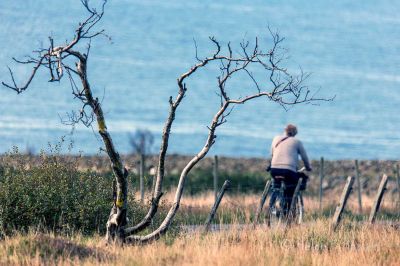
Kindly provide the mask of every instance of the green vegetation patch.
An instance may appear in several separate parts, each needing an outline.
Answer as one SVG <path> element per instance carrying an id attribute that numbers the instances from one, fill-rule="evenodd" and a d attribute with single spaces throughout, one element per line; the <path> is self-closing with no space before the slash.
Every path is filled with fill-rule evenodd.
<path id="1" fill-rule="evenodd" d="M 36 166 L 26 165 L 23 156 L 15 149 L 2 159 L 0 170 L 0 236 L 8 235 L 16 231 L 26 231 L 30 228 L 37 228 L 58 233 L 70 233 L 78 231 L 84 234 L 104 233 L 106 223 L 112 204 L 112 184 L 113 176 L 108 174 L 101 175 L 90 171 L 79 171 L 77 165 L 79 158 L 66 157 L 59 154 L 60 147 L 56 145 L 56 149 L 49 154 L 42 152 L 39 157 L 40 163 Z M 134 222 L 144 216 L 146 209 L 136 202 L 132 194 L 129 194 L 129 210 L 128 217 Z M 136 220 L 131 218 L 136 216 Z"/>

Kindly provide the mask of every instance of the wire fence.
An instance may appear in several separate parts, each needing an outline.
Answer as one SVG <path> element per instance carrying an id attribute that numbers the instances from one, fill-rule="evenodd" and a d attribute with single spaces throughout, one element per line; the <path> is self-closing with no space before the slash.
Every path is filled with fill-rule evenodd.
<path id="1" fill-rule="evenodd" d="M 317 167 L 317 171 L 311 177 L 308 183 L 308 189 L 302 192 L 306 211 L 315 212 L 327 210 L 334 211 L 339 202 L 348 174 L 355 176 L 356 180 L 353 185 L 352 190 L 346 204 L 346 210 L 358 215 L 367 215 L 373 207 L 382 175 L 377 175 L 373 178 L 364 176 L 356 159 L 353 167 L 347 165 L 341 176 L 329 176 L 325 174 L 324 170 L 332 171 L 332 164 L 326 165 L 322 157 L 320 163 Z M 265 185 L 265 181 L 269 178 L 265 175 L 255 183 L 251 183 L 246 180 L 235 180 L 233 181 L 221 203 L 221 209 L 234 209 L 239 212 L 254 212 L 259 204 L 261 195 Z M 214 168 L 211 175 L 207 178 L 207 182 L 202 184 L 188 182 L 185 189 L 184 197 L 179 206 L 191 212 L 204 212 L 211 208 L 214 202 L 214 197 L 220 189 L 215 185 L 222 181 L 222 177 L 218 177 L 218 169 Z M 380 203 L 381 213 L 389 218 L 400 220 L 400 179 L 399 168 L 397 165 L 392 172 Z M 147 177 L 147 184 L 153 184 L 152 178 Z M 169 186 L 170 193 L 172 196 L 174 188 Z M 147 186 L 147 190 L 151 191 L 151 186 Z M 217 164 L 217 158 L 215 158 L 215 164 Z"/>

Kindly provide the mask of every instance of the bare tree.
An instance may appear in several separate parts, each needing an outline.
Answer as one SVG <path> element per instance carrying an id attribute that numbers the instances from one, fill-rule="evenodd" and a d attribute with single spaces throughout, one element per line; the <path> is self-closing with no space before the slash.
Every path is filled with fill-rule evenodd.
<path id="1" fill-rule="evenodd" d="M 81 0 L 82 4 L 88 13 L 88 17 L 84 21 L 80 22 L 76 29 L 74 38 L 70 41 L 55 47 L 53 38 L 49 36 L 49 45 L 45 48 L 40 48 L 34 51 L 34 56 L 30 56 L 23 60 L 12 59 L 19 64 L 33 65 L 32 73 L 23 85 L 17 85 L 12 70 L 9 68 L 12 84 L 1 82 L 6 87 L 14 90 L 19 94 L 25 91 L 29 86 L 36 75 L 39 68 L 43 68 L 47 69 L 50 77 L 49 82 L 61 81 L 66 73 L 71 85 L 73 96 L 82 102 L 82 107 L 80 111 L 71 113 L 65 123 L 75 124 L 80 122 L 89 127 L 95 119 L 97 122 L 98 130 L 104 144 L 106 152 L 111 162 L 111 166 L 115 176 L 114 201 L 107 224 L 107 239 L 114 239 L 117 235 L 122 239 L 123 228 L 127 222 L 126 216 L 127 206 L 127 180 L 128 170 L 124 167 L 120 156 L 114 146 L 113 141 L 107 129 L 105 118 L 99 99 L 93 96 L 92 90 L 89 83 L 87 73 L 87 64 L 89 56 L 91 40 L 99 36 L 106 36 L 104 30 L 96 31 L 94 29 L 96 25 L 103 18 L 105 5 L 107 1 L 103 0 L 99 10 L 89 5 L 89 0 Z M 87 47 L 85 51 L 81 51 L 77 45 L 86 41 Z"/>
<path id="2" fill-rule="evenodd" d="M 220 99 L 220 106 L 213 117 L 208 128 L 209 131 L 207 140 L 205 144 L 200 150 L 187 164 L 182 171 L 179 180 L 173 204 L 161 225 L 154 231 L 144 236 L 130 235 L 139 231 L 137 226 L 125 229 L 126 242 L 135 243 L 145 243 L 156 240 L 167 231 L 178 209 L 183 192 L 185 182 L 190 171 L 201 159 L 205 157 L 215 142 L 217 137 L 216 132 L 217 128 L 227 122 L 227 118 L 231 113 L 236 105 L 240 105 L 257 98 L 263 97 L 270 101 L 278 103 L 285 109 L 293 105 L 318 101 L 325 101 L 330 99 L 316 98 L 307 87 L 303 84 L 308 75 L 302 72 L 298 75 L 294 76 L 288 73 L 288 71 L 280 65 L 285 55 L 284 50 L 280 44 L 284 39 L 277 33 L 270 31 L 273 44 L 271 49 L 267 52 L 263 52 L 259 47 L 257 37 L 252 48 L 249 42 L 242 42 L 240 45 L 240 52 L 235 55 L 229 42 L 227 45 L 225 54 L 222 54 L 221 45 L 214 37 L 209 38 L 215 46 L 216 50 L 211 56 L 200 60 L 197 55 L 197 46 L 196 49 L 196 58 L 199 62 L 177 79 L 179 88 L 178 101 L 173 102 L 170 98 L 170 105 L 171 107 L 170 116 L 174 117 L 175 104 L 183 98 L 187 89 L 187 85 L 183 82 L 198 70 L 213 62 L 218 62 L 220 65 L 220 74 L 217 78 L 217 86 L 218 90 L 217 94 Z M 227 84 L 229 80 L 240 73 L 245 73 L 249 79 L 252 88 L 248 88 L 248 92 L 247 96 L 236 98 L 231 98 L 228 89 Z M 253 73 L 249 70 L 251 65 L 268 77 L 269 82 L 263 86 L 259 84 Z M 154 202 L 158 200 L 157 196 L 161 197 L 161 190 L 163 177 L 163 173 L 158 172 L 157 177 Z M 165 157 L 160 156 L 160 160 L 159 165 L 163 166 Z M 164 129 L 163 137 L 168 139 L 169 133 Z M 151 217 L 152 209 L 157 207 L 153 205 L 146 218 Z M 167 123 L 165 128 L 170 129 L 169 124 Z"/>
<path id="3" fill-rule="evenodd" d="M 53 39 L 49 37 L 49 46 L 35 51 L 36 57 L 29 57 L 24 61 L 13 59 L 18 63 L 22 64 L 33 65 L 33 69 L 25 84 L 18 86 L 15 81 L 13 72 L 9 68 L 12 84 L 2 83 L 6 87 L 15 90 L 18 94 L 26 90 L 35 76 L 40 67 L 48 69 L 51 82 L 60 81 L 66 72 L 69 79 L 74 97 L 81 101 L 83 105 L 79 113 L 73 112 L 69 117 L 68 122 L 73 123 L 81 122 L 89 127 L 95 119 L 115 176 L 114 201 L 107 224 L 107 241 L 117 240 L 132 243 L 146 243 L 157 239 L 168 230 L 178 209 L 187 177 L 192 168 L 208 153 L 216 140 L 216 129 L 226 122 L 234 107 L 260 97 L 279 104 L 284 108 L 297 104 L 323 100 L 315 97 L 303 83 L 308 76 L 302 72 L 298 75 L 292 75 L 280 65 L 285 55 L 285 50 L 280 46 L 283 40 L 278 33 L 270 32 L 272 39 L 272 48 L 265 52 L 260 49 L 258 39 L 251 46 L 249 42 L 241 42 L 238 52 L 234 52 L 229 42 L 224 50 L 215 38 L 209 38 L 216 49 L 210 56 L 200 59 L 196 53 L 197 64 L 178 78 L 178 93 L 174 99 L 171 95 L 169 100 L 170 110 L 164 126 L 159 154 L 155 187 L 148 212 L 142 220 L 133 227 L 125 228 L 127 223 L 126 215 L 127 207 L 127 170 L 113 144 L 112 139 L 107 129 L 104 115 L 98 98 L 94 97 L 87 77 L 87 64 L 90 48 L 90 39 L 104 35 L 104 31 L 93 31 L 94 26 L 103 18 L 105 1 L 99 11 L 89 5 L 88 0 L 81 0 L 89 15 L 87 19 L 79 24 L 74 37 L 71 41 L 59 46 L 54 46 Z M 184 98 L 187 90 L 186 80 L 199 70 L 212 63 L 220 63 L 220 74 L 217 79 L 217 94 L 220 100 L 220 104 L 208 127 L 208 137 L 206 142 L 196 155 L 190 160 L 181 172 L 173 204 L 164 220 L 158 228 L 149 234 L 142 236 L 134 235 L 148 226 L 156 213 L 163 193 L 162 189 L 166 155 L 168 147 L 170 133 L 177 109 Z M 247 75 L 250 87 L 241 89 L 246 96 L 234 98 L 227 86 L 228 81 L 242 74 Z M 87 50 L 83 52 L 76 48 L 77 44 L 84 41 L 88 43 Z M 260 82 L 258 76 L 253 74 L 252 70 L 262 73 L 265 80 Z"/>
<path id="4" fill-rule="evenodd" d="M 129 140 L 135 154 L 143 155 L 147 155 L 151 153 L 151 149 L 154 143 L 154 137 L 151 131 L 144 129 L 137 129 L 131 136 L 130 134 Z"/>

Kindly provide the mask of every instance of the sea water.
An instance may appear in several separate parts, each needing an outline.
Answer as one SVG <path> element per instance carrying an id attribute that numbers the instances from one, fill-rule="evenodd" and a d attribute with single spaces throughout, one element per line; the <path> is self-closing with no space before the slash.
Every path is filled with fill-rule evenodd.
<path id="1" fill-rule="evenodd" d="M 400 154 L 400 119 L 398 113 L 400 101 L 400 2 L 388 0 L 376 1 L 312 1 L 298 0 L 280 1 L 176 0 L 172 1 L 120 0 L 107 2 L 104 18 L 97 28 L 104 29 L 111 39 L 100 37 L 91 43 L 88 76 L 94 93 L 102 102 L 110 133 L 114 138 L 117 149 L 122 153 L 130 153 L 129 135 L 138 129 L 148 129 L 156 136 L 153 152 L 157 152 L 164 122 L 169 112 L 168 98 L 176 95 L 178 90 L 176 79 L 196 63 L 194 39 L 197 45 L 199 57 L 210 56 L 215 48 L 207 37 L 213 36 L 225 46 L 230 40 L 235 53 L 240 51 L 239 43 L 246 39 L 253 45 L 255 37 L 259 37 L 261 50 L 268 51 L 271 46 L 269 27 L 286 39 L 282 44 L 287 50 L 287 59 L 283 64 L 291 73 L 298 73 L 300 68 L 312 74 L 306 83 L 321 99 L 335 97 L 333 101 L 293 106 L 287 111 L 279 105 L 266 99 L 258 99 L 235 108 L 222 126 L 217 129 L 217 140 L 210 154 L 234 156 L 269 156 L 269 145 L 274 135 L 281 134 L 286 123 L 295 123 L 299 129 L 298 137 L 302 140 L 311 158 L 398 159 Z M 28 89 L 20 95 L 4 87 L 0 87 L 0 152 L 6 152 L 16 145 L 23 150 L 28 147 L 37 151 L 65 136 L 74 142 L 74 152 L 97 153 L 102 143 L 95 130 L 78 125 L 73 129 L 60 121 L 69 111 L 81 109 L 80 101 L 73 99 L 68 78 L 59 83 L 48 83 L 48 73 L 41 69 Z M 56 45 L 71 39 L 78 22 L 83 20 L 87 14 L 78 0 L 0 0 L 0 77 L 2 81 L 11 82 L 7 66 L 13 69 L 18 83 L 22 84 L 30 73 L 32 67 L 13 64 L 12 57 L 22 59 L 36 48 L 48 46 L 48 36 L 53 36 Z M 219 74 L 218 65 L 210 65 L 207 69 L 200 71 L 187 81 L 188 92 L 178 110 L 171 134 L 169 153 L 193 154 L 198 152 L 205 143 L 208 133 L 207 127 L 219 106 L 216 78 Z M 243 77 L 230 81 L 227 85 L 232 97 L 242 97 L 255 92 L 251 81 Z M 262 71 L 254 70 L 256 75 L 263 75 Z M 267 82 L 262 81 L 262 86 L 270 86 Z"/>

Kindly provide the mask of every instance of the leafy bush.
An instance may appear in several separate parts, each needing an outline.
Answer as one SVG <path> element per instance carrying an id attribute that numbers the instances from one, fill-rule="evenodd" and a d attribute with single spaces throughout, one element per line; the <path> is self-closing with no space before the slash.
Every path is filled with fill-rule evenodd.
<path id="1" fill-rule="evenodd" d="M 19 153 L 17 148 L 2 157 L 2 162 L 0 166 L 0 233 L 9 234 L 14 230 L 25 231 L 31 227 L 35 227 L 56 232 L 67 233 L 78 230 L 84 233 L 104 232 L 106 223 L 112 204 L 112 184 L 113 176 L 109 174 L 102 175 L 88 171 L 79 171 L 77 165 L 78 157 L 60 156 L 61 144 L 57 144 L 55 148 L 50 150 L 50 154 L 40 152 L 38 164 L 33 165 L 26 165 L 26 156 Z M 130 201 L 128 217 L 142 217 L 144 211 L 134 199 L 133 195 L 129 194 Z"/>
<path id="2" fill-rule="evenodd" d="M 55 146 L 49 145 L 49 150 L 33 157 L 19 153 L 17 147 L 5 155 L 0 157 L 0 234 L 11 234 L 14 230 L 25 231 L 32 227 L 48 230 L 58 233 L 69 233 L 75 231 L 79 231 L 85 234 L 90 234 L 95 232 L 104 233 L 106 223 L 112 203 L 112 182 L 114 178 L 111 170 L 106 173 L 97 173 L 89 170 L 83 171 L 78 169 L 78 163 L 82 158 L 75 156 L 61 155 L 63 140 Z M 219 187 L 225 179 L 230 179 L 232 184 L 232 192 L 260 192 L 265 186 L 265 176 L 260 175 L 239 173 L 235 175 L 219 172 Z M 193 169 L 187 181 L 185 191 L 189 194 L 194 194 L 212 189 L 213 185 L 212 169 Z M 130 224 L 134 224 L 144 217 L 148 205 L 147 201 L 143 206 L 134 198 L 132 184 L 134 180 L 138 180 L 138 176 L 130 175 L 128 202 L 128 216 L 130 220 Z M 165 189 L 175 188 L 179 176 L 175 175 L 165 176 L 164 185 Z M 154 222 L 149 229 L 156 227 L 167 210 L 164 206 L 160 206 L 161 215 L 156 215 Z M 149 178 L 147 186 L 151 187 L 152 182 Z"/>

